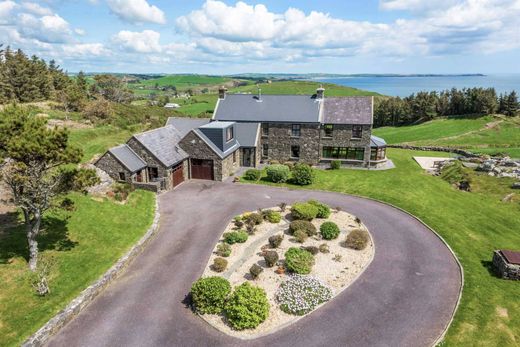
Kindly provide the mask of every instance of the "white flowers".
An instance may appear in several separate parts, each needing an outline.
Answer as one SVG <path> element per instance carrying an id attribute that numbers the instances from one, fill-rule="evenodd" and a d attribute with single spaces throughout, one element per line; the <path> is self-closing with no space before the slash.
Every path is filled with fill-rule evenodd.
<path id="1" fill-rule="evenodd" d="M 309 313 L 322 303 L 329 301 L 333 297 L 333 292 L 332 288 L 322 282 L 319 278 L 312 276 L 293 275 L 290 279 L 283 283 L 281 285 L 276 294 L 276 300 L 280 303 L 280 307 L 284 312 L 297 315 L 303 315 Z"/>

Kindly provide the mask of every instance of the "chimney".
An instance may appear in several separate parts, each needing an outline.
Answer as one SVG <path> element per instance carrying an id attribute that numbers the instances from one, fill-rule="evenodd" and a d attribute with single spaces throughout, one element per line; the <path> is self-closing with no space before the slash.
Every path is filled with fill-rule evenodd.
<path id="1" fill-rule="evenodd" d="M 324 98 L 324 94 L 325 90 L 323 87 L 324 86 L 320 86 L 317 90 L 317 94 L 316 99 L 320 100 Z"/>
<path id="2" fill-rule="evenodd" d="M 227 90 L 224 86 L 221 86 L 219 89 L 219 99 L 225 99 Z"/>
<path id="3" fill-rule="evenodd" d="M 261 88 L 258 88 L 258 97 L 257 101 L 259 102 L 263 101 L 262 100 Z"/>

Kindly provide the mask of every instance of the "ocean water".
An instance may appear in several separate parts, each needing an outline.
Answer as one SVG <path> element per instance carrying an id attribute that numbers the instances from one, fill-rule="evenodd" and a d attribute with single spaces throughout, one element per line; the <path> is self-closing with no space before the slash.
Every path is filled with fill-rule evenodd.
<path id="1" fill-rule="evenodd" d="M 411 76 L 409 77 L 382 77 L 378 76 L 358 77 L 350 77 L 315 79 L 313 81 L 320 81 L 326 83 L 332 83 L 380 93 L 384 95 L 405 97 L 420 91 L 440 91 L 453 88 L 485 87 L 484 88 L 494 87 L 498 94 L 509 92 L 513 90 L 520 92 L 520 74 L 495 74 L 497 75 L 473 76 L 442 76 L 420 77 Z"/>

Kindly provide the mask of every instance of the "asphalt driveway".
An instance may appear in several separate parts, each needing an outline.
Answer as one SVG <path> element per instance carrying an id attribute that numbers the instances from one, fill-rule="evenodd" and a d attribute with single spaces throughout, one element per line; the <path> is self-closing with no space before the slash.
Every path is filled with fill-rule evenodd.
<path id="1" fill-rule="evenodd" d="M 118 279 L 49 342 L 50 346 L 311 346 L 429 346 L 438 338 L 448 323 L 456 305 L 461 284 L 460 270 L 450 251 L 428 228 L 410 216 L 389 206 L 365 199 L 335 193 L 307 191 L 203 181 L 192 181 L 160 196 L 161 224 L 159 233 Z M 308 198 L 314 198 L 359 216 L 371 232 L 375 243 L 375 259 L 358 280 L 325 306 L 294 324 L 271 335 L 248 341 L 232 338 L 214 329 L 190 311 L 182 302 L 192 283 L 201 275 L 213 248 L 223 230 L 232 217 L 245 211 L 274 206 L 282 202 L 290 203 Z"/>

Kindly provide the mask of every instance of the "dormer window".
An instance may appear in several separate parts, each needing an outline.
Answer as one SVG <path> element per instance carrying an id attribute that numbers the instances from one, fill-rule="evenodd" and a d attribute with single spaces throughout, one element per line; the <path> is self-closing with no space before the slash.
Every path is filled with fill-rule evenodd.
<path id="1" fill-rule="evenodd" d="M 234 138 L 233 127 L 230 127 L 226 129 L 226 141 L 228 142 L 232 140 Z"/>

